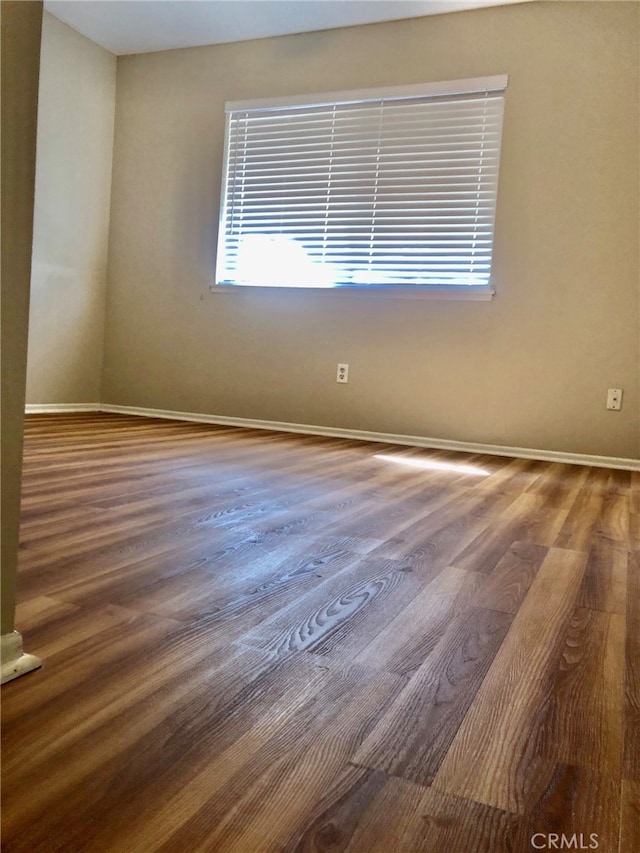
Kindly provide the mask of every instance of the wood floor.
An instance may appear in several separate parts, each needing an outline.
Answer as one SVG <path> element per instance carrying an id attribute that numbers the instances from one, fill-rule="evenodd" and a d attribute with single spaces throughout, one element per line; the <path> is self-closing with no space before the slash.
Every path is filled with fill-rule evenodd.
<path id="1" fill-rule="evenodd" d="M 601 853 L 637 853 L 640 849 L 640 473 L 101 414 L 28 416 L 17 620 L 27 651 L 44 657 L 43 668 L 3 687 L 3 848 L 6 853 L 154 853 L 321 853 L 526 853 L 538 849 L 596 849 Z"/>

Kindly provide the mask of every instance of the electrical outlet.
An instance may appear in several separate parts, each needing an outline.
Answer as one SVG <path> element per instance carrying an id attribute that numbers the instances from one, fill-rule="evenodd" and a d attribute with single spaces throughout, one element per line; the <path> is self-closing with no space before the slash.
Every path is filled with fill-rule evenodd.
<path id="1" fill-rule="evenodd" d="M 623 390 L 622 389 L 610 388 L 608 390 L 606 407 L 608 410 L 612 410 L 617 411 L 621 409 L 622 402 Z"/>
<path id="2" fill-rule="evenodd" d="M 339 383 L 348 383 L 349 364 L 337 364 L 337 372 L 336 381 Z"/>

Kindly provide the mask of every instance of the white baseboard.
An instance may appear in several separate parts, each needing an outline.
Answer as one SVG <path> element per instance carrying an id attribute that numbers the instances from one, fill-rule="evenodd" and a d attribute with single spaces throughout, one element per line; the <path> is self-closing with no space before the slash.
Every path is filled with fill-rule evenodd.
<path id="1" fill-rule="evenodd" d="M 640 460 L 508 446 L 500 446 L 401 434 L 394 434 L 274 421 L 259 420 L 137 407 L 102 404 L 100 411 L 141 416 L 213 424 L 218 425 L 327 436 L 428 448 L 520 458 L 628 470 L 640 471 Z"/>
<path id="2" fill-rule="evenodd" d="M 26 414 L 62 413 L 81 412 L 86 413 L 107 412 L 237 427 L 316 435 L 447 450 L 565 463 L 626 470 L 640 471 L 640 460 L 626 458 L 584 454 L 528 448 L 477 443 L 401 434 L 393 434 L 287 422 L 261 420 L 130 406 L 92 403 L 84 404 L 27 404 Z"/>
<path id="3" fill-rule="evenodd" d="M 97 403 L 68 403 L 66 404 L 27 404 L 25 407 L 26 414 L 70 413 L 93 413 L 103 411 L 101 404 Z"/>
<path id="4" fill-rule="evenodd" d="M 5 683 L 41 666 L 41 661 L 38 657 L 23 652 L 21 633 L 14 631 L 0 636 L 0 648 L 1 670 L 0 683 Z"/>

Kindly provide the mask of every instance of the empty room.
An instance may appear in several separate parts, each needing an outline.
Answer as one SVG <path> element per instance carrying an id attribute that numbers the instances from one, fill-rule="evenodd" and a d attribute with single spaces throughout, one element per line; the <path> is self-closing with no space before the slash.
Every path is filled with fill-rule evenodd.
<path id="1" fill-rule="evenodd" d="M 633 0 L 388 0 L 20 0 L 2 3 L 2 841 L 5 853 L 518 853 L 565 849 L 637 853 L 640 843 L 640 6 Z"/>

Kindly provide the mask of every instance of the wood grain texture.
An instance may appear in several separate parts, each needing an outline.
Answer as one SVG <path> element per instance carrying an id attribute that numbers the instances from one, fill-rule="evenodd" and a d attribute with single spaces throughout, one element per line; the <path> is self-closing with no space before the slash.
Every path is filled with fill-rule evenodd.
<path id="1" fill-rule="evenodd" d="M 380 597 L 391 595 L 402 583 L 403 579 L 411 573 L 410 567 L 399 562 L 358 558 L 352 566 L 323 581 L 309 594 L 282 609 L 275 617 L 248 634 L 248 640 L 260 646 L 297 650 L 322 651 L 331 638 L 342 636 L 354 626 Z"/>
<path id="2" fill-rule="evenodd" d="M 605 469 L 591 469 L 585 481 L 584 488 L 580 489 L 572 502 L 570 510 L 554 544 L 557 547 L 573 550 L 589 550 L 594 536 L 598 531 L 605 498 L 610 480 L 610 472 Z"/>
<path id="3" fill-rule="evenodd" d="M 484 579 L 479 573 L 467 572 L 449 567 L 438 573 L 434 579 L 420 590 L 404 608 L 358 654 L 356 660 L 361 663 L 384 668 L 410 677 L 435 647 L 449 627 L 453 617 L 468 610 L 470 605 L 474 602 L 477 591 Z"/>
<path id="4" fill-rule="evenodd" d="M 495 850 L 513 850 L 513 840 L 516 835 L 519 823 L 513 815 L 482 804 L 443 794 L 432 788 L 426 790 L 419 806 L 422 817 L 422 825 L 417 833 L 412 833 L 410 849 L 424 853 L 437 853 L 449 850 L 472 850 L 478 853 L 491 853 Z M 526 850 L 531 848 L 521 845 L 520 850 Z"/>
<path id="5" fill-rule="evenodd" d="M 640 783 L 623 779 L 621 793 L 621 814 L 620 837 L 620 853 L 624 851 L 635 851 L 640 849 Z"/>
<path id="6" fill-rule="evenodd" d="M 7 853 L 321 853 L 531 853 L 532 832 L 596 833 L 606 853 L 636 853 L 640 772 L 640 475 L 586 467 L 115 415 L 77 414 L 27 417 L 17 620 L 29 650 L 44 657 L 44 668 L 2 687 L 3 850 Z"/>
<path id="7" fill-rule="evenodd" d="M 551 675 L 584 572 L 585 556 L 579 552 L 551 549 L 546 557 L 493 662 L 436 776 L 434 786 L 443 792 L 463 796 L 505 811 L 521 813 L 527 809 L 529 775 L 534 775 L 536 760 L 532 752 L 534 727 L 547 696 Z"/>
<path id="8" fill-rule="evenodd" d="M 392 777 L 366 811 L 346 851 L 386 850 L 396 853 L 407 851 L 422 853 L 441 853 L 445 851 L 491 853 L 496 850 L 515 850 L 519 853 L 532 849 L 527 846 L 513 847 L 520 825 L 518 819 L 514 816 L 477 803 L 443 794 L 431 788 L 426 788 Z"/>
<path id="9" fill-rule="evenodd" d="M 452 619 L 440 641 L 400 694 L 387 714 L 354 756 L 353 761 L 425 785 L 431 784 L 454 738 L 511 623 L 509 615 L 488 610 L 474 609 Z"/>
<path id="10" fill-rule="evenodd" d="M 597 850 L 632 853 L 632 849 L 620 846 L 620 783 L 613 777 L 570 765 L 546 765 L 548 781 L 532 804 L 527 816 L 520 821 L 514 839 L 514 851 L 532 850 L 531 839 L 537 833 L 558 835 L 558 848 L 562 834 L 568 839 L 576 837 L 573 843 L 575 848 L 589 849 L 590 844 L 597 843 Z M 538 836 L 536 843 L 541 845 L 542 839 Z"/>
<path id="11" fill-rule="evenodd" d="M 476 599 L 477 605 L 513 614 L 517 612 L 547 553 L 548 549 L 542 546 L 525 542 L 515 541 L 489 574 Z"/>
<path id="12" fill-rule="evenodd" d="M 358 768 L 348 765 L 326 795 L 318 799 L 310 817 L 305 819 L 303 827 L 299 832 L 291 834 L 283 850 L 293 853 L 317 853 L 317 851 L 329 850 L 338 853 L 346 850 L 362 820 L 363 813 L 370 807 L 387 783 L 387 778 L 384 773 Z M 319 813 L 314 820 L 313 812 Z"/>
<path id="13" fill-rule="evenodd" d="M 346 853 L 357 853 L 368 850 L 385 850 L 391 853 L 404 853 L 411 850 L 411 835 L 419 831 L 422 824 L 422 815 L 420 809 L 420 804 L 425 788 L 395 777 L 386 777 L 385 784 L 377 795 L 367 807 L 363 808 L 358 822 L 346 848 Z M 377 773 L 375 777 L 385 775 Z"/>
<path id="14" fill-rule="evenodd" d="M 513 542 L 523 539 L 532 514 L 537 511 L 540 505 L 540 499 L 528 494 L 523 493 L 514 498 L 494 519 L 489 528 L 478 535 L 452 562 L 457 568 L 490 573 Z"/>
<path id="15" fill-rule="evenodd" d="M 628 552 L 616 543 L 598 536 L 594 540 L 589 552 L 583 580 L 578 600 L 579 606 L 624 615 L 626 611 L 627 594 L 626 596 Z"/>
<path id="16" fill-rule="evenodd" d="M 620 778 L 623 743 L 624 713 L 624 655 L 625 621 L 623 616 L 577 607 L 568 625 L 553 682 L 547 698 L 545 719 L 539 729 L 538 741 L 541 754 L 559 763 L 586 767 L 615 778 Z"/>
<path id="17" fill-rule="evenodd" d="M 270 760 L 266 763 L 260 755 L 231 780 L 213 805 L 210 798 L 204 807 L 188 822 L 183 825 L 161 849 L 235 849 L 239 850 L 278 849 L 292 836 L 302 831 L 316 804 L 324 798 L 339 798 L 362 775 L 361 771 L 347 765 L 347 760 L 401 686 L 401 679 L 385 673 L 359 678 L 357 670 L 351 670 L 349 688 L 323 715 L 319 715 L 307 727 L 287 727 L 288 749 L 275 754 L 268 745 Z M 343 783 L 335 782 L 337 774 Z"/>
<path id="18" fill-rule="evenodd" d="M 629 564 L 626 616 L 625 681 L 625 698 L 623 778 L 640 784 L 640 551 L 633 551 Z"/>

